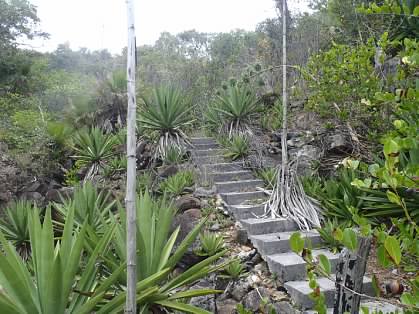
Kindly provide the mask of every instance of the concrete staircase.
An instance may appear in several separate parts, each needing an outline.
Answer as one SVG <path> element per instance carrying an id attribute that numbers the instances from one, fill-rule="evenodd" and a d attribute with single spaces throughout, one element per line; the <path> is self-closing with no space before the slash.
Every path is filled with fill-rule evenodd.
<path id="1" fill-rule="evenodd" d="M 223 157 L 223 152 L 213 138 L 195 137 L 190 140 L 195 148 L 193 154 L 194 162 L 201 170 L 205 176 L 215 184 L 218 193 L 224 202 L 226 210 L 238 221 L 242 224 L 255 248 L 256 248 L 267 263 L 271 273 L 275 274 L 287 290 L 295 305 L 302 310 L 308 310 L 313 307 L 313 303 L 309 296 L 311 291 L 306 276 L 306 262 L 298 255 L 292 252 L 289 246 L 289 238 L 294 231 L 298 231 L 298 227 L 292 220 L 286 219 L 256 218 L 264 213 L 264 203 L 268 198 L 265 193 L 256 188 L 263 187 L 264 182 L 254 177 L 253 173 L 243 168 L 242 162 L 230 162 Z M 312 251 L 314 255 L 325 254 L 330 260 L 333 268 L 337 265 L 338 255 L 332 253 L 326 249 L 321 249 L 321 238 L 316 230 L 301 232 L 316 249 Z M 318 282 L 326 297 L 328 307 L 333 307 L 334 292 L 335 288 L 333 282 L 325 278 L 319 278 Z M 364 293 L 373 293 L 372 284 L 369 278 L 364 279 Z"/>

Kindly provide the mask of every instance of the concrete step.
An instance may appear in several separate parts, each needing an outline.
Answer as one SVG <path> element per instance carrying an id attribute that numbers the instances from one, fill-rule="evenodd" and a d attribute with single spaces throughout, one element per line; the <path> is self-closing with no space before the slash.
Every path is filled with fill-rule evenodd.
<path id="1" fill-rule="evenodd" d="M 264 206 L 263 204 L 261 205 L 228 205 L 227 210 L 233 215 L 236 220 L 240 220 L 252 218 L 255 218 L 255 216 L 262 216 L 264 213 Z"/>
<path id="2" fill-rule="evenodd" d="M 235 192 L 221 193 L 220 195 L 223 200 L 229 205 L 253 205 L 260 204 L 267 200 L 267 197 L 265 193 L 261 191 L 254 191 L 250 192 Z"/>
<path id="3" fill-rule="evenodd" d="M 247 230 L 249 236 L 259 235 L 266 234 L 281 232 L 298 230 L 297 226 L 292 220 L 283 218 L 250 218 L 241 221 L 243 228 Z"/>
<path id="4" fill-rule="evenodd" d="M 289 252 L 285 253 L 281 253 L 266 256 L 266 260 L 268 264 L 270 272 L 276 274 L 281 282 L 305 280 L 306 276 L 306 263 L 302 257 L 293 252 Z M 324 254 L 329 260 L 331 264 L 332 271 L 334 271 L 338 262 L 339 254 L 335 254 L 326 249 L 316 249 L 312 250 L 314 258 L 320 254 Z"/>
<path id="5" fill-rule="evenodd" d="M 235 171 L 239 170 L 243 170 L 243 163 L 241 162 L 220 162 L 216 163 L 202 163 L 197 165 L 202 165 L 205 170 L 206 170 L 208 174 L 218 172 Z"/>
<path id="6" fill-rule="evenodd" d="M 214 156 L 222 156 L 224 152 L 224 150 L 217 148 L 215 149 L 209 149 L 197 150 L 199 149 L 194 150 L 194 154 L 199 157 Z"/>
<path id="7" fill-rule="evenodd" d="M 195 149 L 199 150 L 216 149 L 220 149 L 220 145 L 219 144 L 215 142 L 210 142 L 212 143 L 196 144 L 193 145 Z"/>
<path id="8" fill-rule="evenodd" d="M 206 137 L 191 137 L 190 140 L 191 144 L 196 145 L 204 144 L 208 144 L 217 143 L 215 139 L 214 138 Z"/>
<path id="9" fill-rule="evenodd" d="M 262 180 L 257 179 L 254 179 L 250 180 L 233 181 L 227 182 L 216 182 L 216 186 L 217 190 L 218 193 L 239 192 L 247 192 L 256 190 L 257 187 L 263 187 L 264 185 L 264 181 Z"/>
<path id="10" fill-rule="evenodd" d="M 228 182 L 233 181 L 248 180 L 253 179 L 255 178 L 252 171 L 244 170 L 239 170 L 235 171 L 217 172 L 210 174 L 210 176 L 214 182 Z"/>
<path id="11" fill-rule="evenodd" d="M 220 155 L 215 155 L 213 156 L 196 156 L 193 158 L 195 162 L 195 164 L 199 165 L 214 164 L 224 163 L 226 160 L 224 156 Z"/>
<path id="12" fill-rule="evenodd" d="M 285 232 L 273 233 L 256 235 L 249 237 L 255 247 L 259 252 L 263 256 L 270 255 L 279 253 L 283 253 L 291 251 L 289 240 L 291 236 L 295 231 L 287 231 Z M 309 241 L 313 247 L 318 247 L 322 241 L 320 236 L 318 232 L 314 230 L 309 231 L 300 231 L 302 237 L 306 239 L 306 245 Z"/>
<path id="13" fill-rule="evenodd" d="M 369 313 L 381 313 L 386 314 L 400 312 L 398 313 L 403 313 L 401 309 L 401 308 L 391 304 L 374 301 L 364 301 L 364 303 L 361 299 L 361 303 L 360 308 L 367 308 L 369 311 Z M 304 311 L 303 314 L 316 314 L 319 312 L 312 310 L 307 310 L 309 311 Z M 327 314 L 333 314 L 333 308 L 328 308 L 327 310 Z"/>
<path id="14" fill-rule="evenodd" d="M 309 283 L 306 279 L 302 281 L 294 281 L 286 282 L 284 286 L 291 298 L 294 302 L 296 306 L 304 310 L 313 308 L 314 304 L 313 300 L 310 298 L 310 294 L 313 290 L 309 287 Z M 317 279 L 320 289 L 325 295 L 326 303 L 326 307 L 333 307 L 334 303 L 335 287 L 335 283 L 327 278 L 322 277 Z M 363 282 L 363 289 L 362 293 L 370 296 L 374 295 L 374 291 L 372 285 L 372 280 L 368 277 L 364 277 Z M 334 278 L 334 275 L 331 276 Z"/>

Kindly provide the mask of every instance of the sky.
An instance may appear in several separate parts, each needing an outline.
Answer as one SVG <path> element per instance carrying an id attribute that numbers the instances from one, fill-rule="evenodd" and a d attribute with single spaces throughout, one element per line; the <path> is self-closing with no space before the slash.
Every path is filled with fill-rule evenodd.
<path id="1" fill-rule="evenodd" d="M 275 0 L 135 0 L 136 35 L 138 44 L 153 44 L 158 38 L 161 32 L 167 31 L 173 34 L 192 29 L 202 32 L 227 32 L 236 29 L 254 30 L 257 24 L 267 18 L 276 17 Z M 52 51 L 61 43 L 69 42 L 72 49 L 76 50 L 82 46 L 91 50 L 107 49 L 113 53 L 120 53 L 127 41 L 126 4 L 124 0 L 30 0 L 30 2 L 37 6 L 38 15 L 41 20 L 40 29 L 50 34 L 50 40 L 37 40 L 31 43 L 34 49 L 41 51 Z M 288 0 L 290 8 L 294 10 L 305 10 L 304 0 Z"/>

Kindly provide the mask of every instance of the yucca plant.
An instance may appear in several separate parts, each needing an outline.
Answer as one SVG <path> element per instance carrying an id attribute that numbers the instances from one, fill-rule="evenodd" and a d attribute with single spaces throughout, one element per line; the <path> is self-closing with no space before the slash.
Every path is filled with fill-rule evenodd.
<path id="1" fill-rule="evenodd" d="M 201 247 L 199 251 L 197 251 L 197 254 L 201 256 L 211 256 L 223 250 L 224 246 L 224 240 L 222 236 L 215 233 L 207 232 L 205 232 L 200 234 L 200 239 Z"/>
<path id="2" fill-rule="evenodd" d="M 219 117 L 221 122 L 220 129 L 221 132 L 227 135 L 231 138 L 234 135 L 238 135 L 251 133 L 250 124 L 252 120 L 256 115 L 258 111 L 258 100 L 254 92 L 244 85 L 242 86 L 229 86 L 219 95 L 217 97 L 210 110 L 219 112 Z M 215 116 L 213 111 L 209 116 L 214 119 Z"/>
<path id="3" fill-rule="evenodd" d="M 62 203 L 56 203 L 55 207 L 62 216 L 65 222 L 69 213 L 74 213 L 74 220 L 77 226 L 81 226 L 86 223 L 96 231 L 99 231 L 105 223 L 109 222 L 109 217 L 111 210 L 115 203 L 111 198 L 110 192 L 106 193 L 97 189 L 91 182 L 87 181 L 80 186 L 76 187 L 71 198 L 62 197 Z"/>
<path id="4" fill-rule="evenodd" d="M 219 276 L 222 278 L 228 278 L 235 279 L 235 280 L 243 277 L 246 275 L 245 270 L 245 268 L 238 258 L 234 258 L 236 259 L 231 260 L 228 265 L 224 268 L 222 274 Z"/>
<path id="5" fill-rule="evenodd" d="M 189 285 L 213 272 L 217 271 L 225 267 L 226 263 L 214 264 L 225 252 L 223 251 L 210 257 L 195 265 L 183 273 L 174 277 L 169 276 L 171 272 L 182 257 L 195 240 L 206 221 L 204 219 L 197 225 L 174 250 L 175 242 L 180 230 L 180 226 L 170 235 L 171 227 L 175 212 L 174 208 L 164 199 L 155 202 L 146 191 L 145 193 L 137 197 L 137 241 L 138 245 L 137 264 L 138 283 L 137 287 L 138 297 L 137 295 L 138 304 L 143 314 L 150 308 L 161 307 L 188 313 L 209 313 L 198 308 L 182 303 L 183 299 L 202 295 L 211 294 L 220 292 L 213 290 L 181 290 Z M 120 206 L 119 216 L 114 218 L 113 224 L 116 228 L 113 252 L 104 256 L 105 264 L 112 270 L 117 268 L 121 261 L 126 261 L 126 217 L 125 210 Z M 125 300 L 125 292 L 123 292 L 96 313 L 116 313 L 123 308 Z M 126 278 L 125 274 L 118 277 L 120 284 L 125 286 Z"/>
<path id="6" fill-rule="evenodd" d="M 184 193 L 187 188 L 193 186 L 194 182 L 194 175 L 193 171 L 189 170 L 183 170 L 185 171 L 180 171 L 161 182 L 160 186 L 160 190 L 164 193 L 168 193 L 173 196 L 178 196 Z"/>
<path id="7" fill-rule="evenodd" d="M 225 148 L 228 150 L 226 154 L 225 153 L 225 157 L 229 158 L 232 160 L 236 160 L 245 157 L 249 154 L 250 150 L 250 145 L 249 141 L 246 136 L 240 135 L 234 135 L 228 142 L 228 146 Z"/>
<path id="8" fill-rule="evenodd" d="M 0 296 L 0 312 L 6 314 L 45 314 L 90 313 L 95 310 L 98 303 L 103 301 L 106 293 L 124 267 L 120 264 L 115 273 L 98 285 L 96 261 L 111 241 L 114 228 L 110 228 L 98 242 L 94 250 L 83 263 L 84 267 L 80 270 L 80 263 L 83 255 L 86 236 L 86 226 L 74 231 L 74 213 L 70 212 L 66 221 L 61 238 L 57 241 L 54 236 L 51 213 L 48 208 L 42 225 L 38 211 L 36 207 L 29 215 L 29 230 L 32 253 L 31 263 L 26 263 L 19 257 L 11 243 L 7 241 L 4 235 L 0 231 L 0 240 L 2 248 L 0 252 L 0 285 L 2 289 Z"/>
<path id="9" fill-rule="evenodd" d="M 266 168 L 256 171 L 258 177 L 264 181 L 265 185 L 268 189 L 273 189 L 277 181 L 277 172 L 275 168 Z"/>
<path id="10" fill-rule="evenodd" d="M 6 239 L 9 241 L 15 246 L 16 250 L 25 262 L 29 258 L 31 250 L 30 246 L 29 231 L 28 225 L 29 221 L 29 216 L 35 205 L 28 201 L 18 201 L 11 204 L 4 209 L 4 216 L 0 218 L 0 229 L 3 233 Z"/>
<path id="11" fill-rule="evenodd" d="M 73 137 L 73 148 L 76 154 L 72 157 L 76 159 L 81 165 L 89 167 L 89 169 L 85 177 L 85 181 L 93 178 L 105 164 L 107 160 L 111 159 L 115 155 L 114 149 L 117 144 L 117 140 L 115 136 L 111 134 L 105 134 L 98 128 L 95 127 L 89 130 L 82 130 Z"/>
<path id="12" fill-rule="evenodd" d="M 188 142 L 187 136 L 184 132 L 186 127 L 190 126 L 194 122 L 190 114 L 193 107 L 185 100 L 185 96 L 178 90 L 172 87 L 161 87 L 154 90 L 153 95 L 150 99 L 144 98 L 144 107 L 139 114 L 139 125 L 145 129 L 158 134 L 158 143 L 155 156 L 158 158 L 164 158 L 170 148 L 176 148 L 183 151 L 187 146 Z"/>

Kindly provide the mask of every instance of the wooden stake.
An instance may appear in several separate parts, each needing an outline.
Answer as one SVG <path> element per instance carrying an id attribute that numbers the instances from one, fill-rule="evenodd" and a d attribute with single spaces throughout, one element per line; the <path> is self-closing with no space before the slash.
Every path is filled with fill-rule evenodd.
<path id="1" fill-rule="evenodd" d="M 337 267 L 336 276 L 336 288 L 335 297 L 334 314 L 341 314 L 346 313 L 355 314 L 359 313 L 361 297 L 360 295 L 352 292 L 350 290 L 354 291 L 358 293 L 362 293 L 363 279 L 365 272 L 372 239 L 371 237 L 360 237 L 358 240 L 358 246 L 355 252 L 345 249 L 341 253 Z M 345 287 L 350 289 L 351 290 L 345 289 Z"/>
<path id="2" fill-rule="evenodd" d="M 134 8 L 134 0 L 126 0 L 127 10 L 128 35 L 127 56 L 127 95 L 128 99 L 127 116 L 127 170 L 126 193 L 125 203 L 127 214 L 126 228 L 127 232 L 127 290 L 126 307 L 125 312 L 131 314 L 136 314 L 136 285 L 137 281 L 136 266 L 136 175 L 136 90 L 135 86 L 136 60 L 136 42 L 135 31 Z"/>

